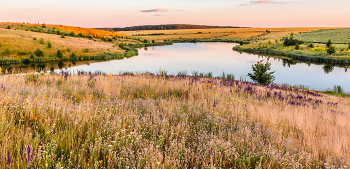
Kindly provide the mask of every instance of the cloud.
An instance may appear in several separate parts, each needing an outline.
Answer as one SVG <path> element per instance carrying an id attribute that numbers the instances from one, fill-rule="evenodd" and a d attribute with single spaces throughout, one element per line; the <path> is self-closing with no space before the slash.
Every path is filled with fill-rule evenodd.
<path id="1" fill-rule="evenodd" d="M 157 9 L 143 10 L 140 11 L 146 13 L 153 12 L 183 12 L 186 10 L 173 10 L 169 11 L 168 9 L 157 8 Z"/>
<path id="2" fill-rule="evenodd" d="M 262 0 L 258 1 L 250 1 L 250 4 L 241 4 L 236 6 L 240 6 L 251 5 L 262 4 L 281 4 L 290 3 L 294 3 L 292 2 L 278 2 L 267 0 Z"/>
<path id="3" fill-rule="evenodd" d="M 140 11 L 142 12 L 168 12 L 168 10 L 167 9 L 157 8 L 157 9 L 143 10 Z"/>

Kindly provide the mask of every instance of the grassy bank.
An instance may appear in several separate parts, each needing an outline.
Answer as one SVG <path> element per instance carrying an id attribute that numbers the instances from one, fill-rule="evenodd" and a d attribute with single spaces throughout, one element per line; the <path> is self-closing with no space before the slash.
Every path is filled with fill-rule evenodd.
<path id="1" fill-rule="evenodd" d="M 325 29 L 308 32 L 300 32 L 296 34 L 292 33 L 286 35 L 282 35 L 273 37 L 267 37 L 263 39 L 250 41 L 250 43 L 233 47 L 233 50 L 250 53 L 265 55 L 276 56 L 274 55 L 284 56 L 290 58 L 294 60 L 310 63 L 333 65 L 348 67 L 350 64 L 350 52 L 349 39 L 350 29 L 346 28 L 340 29 Z M 330 46 L 327 46 L 328 41 L 331 41 Z M 332 47 L 333 51 L 329 51 Z"/>
<path id="2" fill-rule="evenodd" d="M 350 165 L 349 126 L 347 122 L 350 112 L 350 98 L 341 98 L 283 86 L 262 86 L 246 82 L 220 79 L 179 76 L 138 75 L 129 73 L 117 76 L 107 75 L 96 75 L 78 71 L 78 75 L 71 75 L 67 73 L 46 75 L 18 75 L 0 76 L 0 115 L 2 119 L 0 126 L 0 166 L 14 168 L 34 168 L 41 166 L 48 168 L 199 168 L 338 168 Z"/>

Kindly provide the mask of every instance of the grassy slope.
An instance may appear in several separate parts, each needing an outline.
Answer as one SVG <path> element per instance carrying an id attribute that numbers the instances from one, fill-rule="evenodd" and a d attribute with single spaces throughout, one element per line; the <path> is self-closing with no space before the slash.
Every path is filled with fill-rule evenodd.
<path id="1" fill-rule="evenodd" d="M 38 48 L 42 49 L 45 55 L 51 57 L 55 57 L 58 50 L 62 50 L 66 51 L 63 55 L 67 57 L 73 52 L 77 55 L 96 55 L 101 54 L 105 52 L 123 52 L 117 47 L 115 47 L 113 43 L 106 43 L 102 41 L 97 41 L 91 40 L 87 38 L 69 37 L 61 38 L 60 35 L 41 33 L 20 30 L 6 29 L 0 28 L 0 45 L 1 43 L 0 51 L 1 57 L 4 58 L 17 59 L 26 58 Z M 5 49 L 9 49 L 11 53 L 8 55 L 4 54 Z M 52 47 L 48 49 L 47 42 L 48 41 L 52 42 Z M 44 44 L 40 44 L 39 41 L 40 37 L 44 39 Z M 27 53 L 23 55 L 18 54 L 21 52 Z M 84 49 L 89 49 L 89 52 L 85 52 Z M 34 36 L 37 40 L 33 40 Z M 69 49 L 69 52 L 66 50 Z"/>
<path id="2" fill-rule="evenodd" d="M 50 168 L 70 168 L 79 166 L 83 168 L 101 167 L 110 168 L 145 168 L 255 168 L 341 168 L 350 164 L 350 134 L 348 121 L 350 116 L 350 99 L 324 95 L 319 95 L 302 90 L 269 88 L 244 82 L 188 77 L 165 77 L 140 75 L 130 76 L 90 76 L 31 75 L 27 76 L 0 76 L 0 116 L 2 120 L 0 126 L 0 158 L 4 160 L 8 152 L 12 160 L 9 168 L 22 167 L 46 166 Z M 28 145 L 33 156 L 26 161 Z M 0 160 L 0 166 L 5 169 L 6 161 Z"/>

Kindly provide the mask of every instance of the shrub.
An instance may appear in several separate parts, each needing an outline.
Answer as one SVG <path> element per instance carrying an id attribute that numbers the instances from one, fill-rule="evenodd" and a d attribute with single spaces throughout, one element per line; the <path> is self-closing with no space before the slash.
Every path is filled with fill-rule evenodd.
<path id="1" fill-rule="evenodd" d="M 61 59 L 62 59 L 63 55 L 63 52 L 60 50 L 58 50 L 57 53 L 57 57 Z"/>
<path id="2" fill-rule="evenodd" d="M 238 43 L 241 45 L 243 45 L 243 42 L 241 41 Z M 259 45 L 260 45 L 260 44 L 259 43 Z"/>
<path id="3" fill-rule="evenodd" d="M 89 51 L 89 49 L 84 49 L 83 52 L 88 53 Z"/>
<path id="4" fill-rule="evenodd" d="M 350 44 L 349 42 L 348 48 L 350 51 Z"/>
<path id="5" fill-rule="evenodd" d="M 33 40 L 37 40 L 36 36 L 35 38 L 34 36 Z"/>
<path id="6" fill-rule="evenodd" d="M 18 55 L 23 55 L 21 56 L 26 55 L 27 55 L 27 53 L 23 51 L 19 52 L 18 51 Z"/>
<path id="7" fill-rule="evenodd" d="M 114 40 L 111 38 L 107 38 L 108 43 L 109 42 L 112 42 Z"/>
<path id="8" fill-rule="evenodd" d="M 77 35 L 72 31 L 71 31 L 69 35 L 70 36 L 74 37 L 75 36 Z"/>
<path id="9" fill-rule="evenodd" d="M 70 55 L 70 59 L 72 60 L 75 60 L 76 56 L 74 52 Z"/>
<path id="10" fill-rule="evenodd" d="M 296 50 L 300 50 L 300 47 L 298 43 L 295 45 L 295 48 Z"/>
<path id="11" fill-rule="evenodd" d="M 311 43 L 307 46 L 310 48 L 314 48 L 314 44 L 312 43 Z"/>
<path id="12" fill-rule="evenodd" d="M 44 44 L 44 42 L 43 38 L 40 38 L 39 40 L 39 44 Z"/>
<path id="13" fill-rule="evenodd" d="M 11 29 L 11 27 L 9 25 L 5 28 L 7 29 Z"/>
<path id="14" fill-rule="evenodd" d="M 65 37 L 62 33 L 61 38 L 65 38 Z"/>
<path id="15" fill-rule="evenodd" d="M 58 30 L 56 34 L 59 35 L 61 35 L 61 32 Z"/>
<path id="16" fill-rule="evenodd" d="M 332 54 L 336 52 L 335 47 L 332 45 L 331 44 L 327 50 L 327 53 L 330 54 Z"/>
<path id="17" fill-rule="evenodd" d="M 30 54 L 29 58 L 32 59 L 34 59 L 36 57 L 32 54 L 34 53 L 30 53 Z"/>
<path id="18" fill-rule="evenodd" d="M 148 40 L 146 39 L 145 38 L 143 42 L 145 43 L 148 43 Z"/>
<path id="19" fill-rule="evenodd" d="M 152 43 L 155 43 L 155 40 L 152 40 Z"/>
<path id="20" fill-rule="evenodd" d="M 84 35 L 81 33 L 79 33 L 78 36 L 81 37 Z"/>
<path id="21" fill-rule="evenodd" d="M 34 53 L 37 57 L 43 57 L 44 56 L 44 52 L 40 49 L 38 47 Z"/>
<path id="22" fill-rule="evenodd" d="M 42 25 L 42 28 L 46 28 L 46 26 L 44 22 Z"/>
<path id="23" fill-rule="evenodd" d="M 324 52 L 327 50 L 323 47 L 315 47 L 310 50 L 313 52 Z"/>
<path id="24" fill-rule="evenodd" d="M 293 39 L 293 36 L 288 37 L 290 38 L 286 37 L 283 38 L 284 44 L 284 46 L 295 46 L 297 44 L 302 44 L 303 42 L 296 39 Z"/>
<path id="25" fill-rule="evenodd" d="M 326 44 L 327 48 L 329 48 L 332 44 L 331 39 L 330 41 L 330 38 Z"/>
<path id="26" fill-rule="evenodd" d="M 49 41 L 47 41 L 47 45 L 49 49 L 50 48 L 52 47 L 52 43 Z"/>
<path id="27" fill-rule="evenodd" d="M 255 65 L 252 65 L 253 73 L 254 74 L 248 73 L 247 77 L 248 75 L 253 81 L 263 85 L 272 84 L 275 78 L 272 74 L 276 72 L 268 72 L 271 68 L 271 63 L 267 62 L 264 64 L 263 65 L 262 61 L 258 61 Z"/>
<path id="28" fill-rule="evenodd" d="M 334 92 L 338 94 L 343 94 L 344 93 L 344 89 L 340 86 L 338 85 L 334 85 Z"/>
<path id="29" fill-rule="evenodd" d="M 4 55 L 10 55 L 11 53 L 11 51 L 7 48 L 6 47 L 2 53 Z"/>

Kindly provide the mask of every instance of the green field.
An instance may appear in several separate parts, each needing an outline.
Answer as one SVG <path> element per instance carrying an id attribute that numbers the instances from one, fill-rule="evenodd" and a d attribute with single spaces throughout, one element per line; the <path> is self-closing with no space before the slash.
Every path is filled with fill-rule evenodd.
<path id="1" fill-rule="evenodd" d="M 323 44 L 327 43 L 329 39 L 331 39 L 333 43 L 340 44 L 346 44 L 350 43 L 350 28 L 345 28 L 343 29 L 325 29 L 314 31 L 296 35 L 295 38 L 304 42 L 309 43 L 323 43 Z"/>

